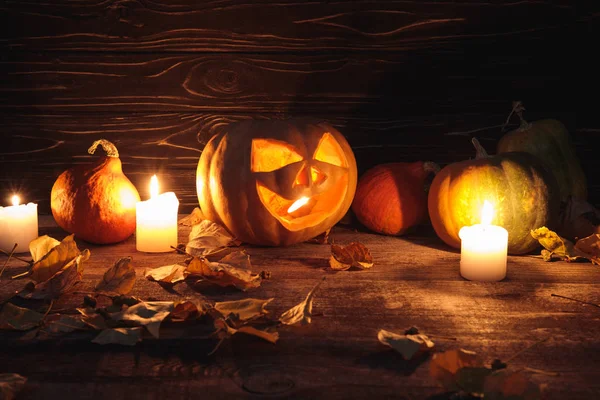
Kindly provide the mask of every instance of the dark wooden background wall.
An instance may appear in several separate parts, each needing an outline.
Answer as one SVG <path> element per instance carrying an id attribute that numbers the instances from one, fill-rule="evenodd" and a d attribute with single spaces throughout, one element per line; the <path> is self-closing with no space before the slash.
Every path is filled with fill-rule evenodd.
<path id="1" fill-rule="evenodd" d="M 556 118 L 564 122 L 573 135 L 590 184 L 590 199 L 598 205 L 600 199 L 596 138 L 600 134 L 598 63 L 600 8 L 596 1 L 434 1 L 140 0 L 0 0 L 1 51 L 0 116 L 0 199 L 3 204 L 14 189 L 40 205 L 41 212 L 48 212 L 50 190 L 55 177 L 70 165 L 90 161 L 85 149 L 95 140 L 103 137 L 118 144 L 125 171 L 146 199 L 149 176 L 159 171 L 164 189 L 177 192 L 183 213 L 196 206 L 195 171 L 201 149 L 211 135 L 231 121 L 248 118 L 281 118 L 310 114 L 330 121 L 346 135 L 356 154 L 360 172 L 377 163 L 393 161 L 432 160 L 444 164 L 473 156 L 469 138 L 475 134 L 492 153 L 513 100 L 523 100 L 529 119 Z"/>

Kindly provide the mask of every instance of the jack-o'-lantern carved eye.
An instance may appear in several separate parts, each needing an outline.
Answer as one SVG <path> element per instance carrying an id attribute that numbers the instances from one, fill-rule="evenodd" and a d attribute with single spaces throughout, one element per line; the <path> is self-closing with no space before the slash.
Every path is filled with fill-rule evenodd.
<path id="1" fill-rule="evenodd" d="M 303 160 L 303 158 L 293 146 L 284 142 L 270 139 L 252 139 L 251 162 L 251 170 L 254 172 L 271 172 L 282 168 L 290 164 Z"/>
<path id="2" fill-rule="evenodd" d="M 348 167 L 348 163 L 343 150 L 339 144 L 335 139 L 330 133 L 325 133 L 320 140 L 316 150 L 314 154 L 313 159 L 337 166 L 342 167 Z"/>

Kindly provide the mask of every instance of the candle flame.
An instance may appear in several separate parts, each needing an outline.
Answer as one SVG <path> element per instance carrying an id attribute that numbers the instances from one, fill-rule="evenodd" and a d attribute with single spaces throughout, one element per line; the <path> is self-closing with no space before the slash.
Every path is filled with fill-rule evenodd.
<path id="1" fill-rule="evenodd" d="M 20 203 L 20 199 L 18 195 L 13 195 L 11 199 L 13 207 L 14 206 L 18 206 Z"/>
<path id="2" fill-rule="evenodd" d="M 287 212 L 290 213 L 291 213 L 297 210 L 309 202 L 309 198 L 305 196 L 297 200 L 288 208 Z"/>
<path id="3" fill-rule="evenodd" d="M 153 175 L 150 182 L 150 197 L 153 198 L 157 197 L 159 193 L 159 187 L 158 180 L 156 175 Z"/>
<path id="4" fill-rule="evenodd" d="M 484 203 L 482 210 L 481 219 L 481 224 L 484 225 L 490 225 L 494 216 L 494 208 L 492 204 L 489 201 L 485 200 Z"/>

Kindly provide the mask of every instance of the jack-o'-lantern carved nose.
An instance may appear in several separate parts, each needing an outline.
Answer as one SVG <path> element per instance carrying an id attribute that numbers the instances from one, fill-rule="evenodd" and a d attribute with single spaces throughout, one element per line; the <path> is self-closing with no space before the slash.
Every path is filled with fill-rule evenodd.
<path id="1" fill-rule="evenodd" d="M 319 168 L 315 166 L 311 166 L 304 164 L 301 168 L 296 177 L 294 182 L 293 187 L 302 186 L 309 187 L 313 185 L 317 185 L 325 181 L 328 177 Z"/>

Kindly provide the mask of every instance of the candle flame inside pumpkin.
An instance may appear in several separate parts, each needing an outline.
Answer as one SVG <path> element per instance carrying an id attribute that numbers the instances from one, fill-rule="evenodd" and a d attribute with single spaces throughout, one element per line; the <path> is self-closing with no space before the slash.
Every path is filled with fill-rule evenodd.
<path id="1" fill-rule="evenodd" d="M 158 180 L 156 175 L 153 175 L 150 182 L 150 198 L 155 198 L 158 196 L 159 192 L 159 187 Z"/>
<path id="2" fill-rule="evenodd" d="M 14 206 L 18 206 L 20 203 L 20 199 L 18 195 L 13 195 L 11 199 L 13 207 Z"/>
<path id="3" fill-rule="evenodd" d="M 481 219 L 481 224 L 484 225 L 491 225 L 492 220 L 494 216 L 494 208 L 492 204 L 489 201 L 485 200 L 484 203 L 482 210 Z"/>
<path id="4" fill-rule="evenodd" d="M 309 197 L 304 196 L 297 200 L 288 208 L 287 212 L 290 213 L 291 213 L 299 209 L 308 203 L 309 199 Z"/>

